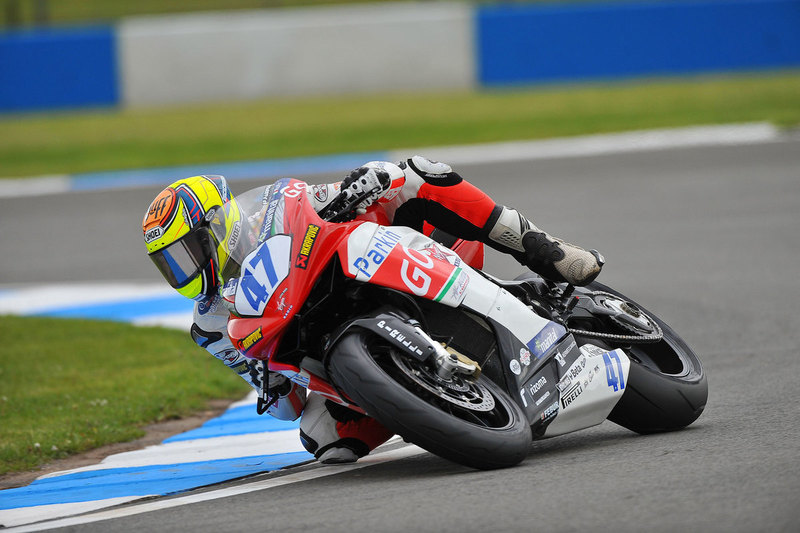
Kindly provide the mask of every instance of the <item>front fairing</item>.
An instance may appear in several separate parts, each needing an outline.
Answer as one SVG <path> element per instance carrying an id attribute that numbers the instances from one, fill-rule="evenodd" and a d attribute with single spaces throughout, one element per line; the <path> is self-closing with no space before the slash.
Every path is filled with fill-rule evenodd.
<path id="1" fill-rule="evenodd" d="M 239 201 L 252 230 L 253 241 L 251 248 L 239 257 L 241 268 L 237 276 L 228 280 L 220 292 L 232 311 L 232 317 L 228 324 L 228 332 L 235 346 L 248 357 L 267 359 L 277 346 L 277 341 L 307 298 L 315 282 L 330 261 L 339 243 L 351 228 L 351 224 L 334 224 L 325 222 L 319 217 L 308 199 L 304 182 L 286 179 L 271 186 L 248 191 Z"/>

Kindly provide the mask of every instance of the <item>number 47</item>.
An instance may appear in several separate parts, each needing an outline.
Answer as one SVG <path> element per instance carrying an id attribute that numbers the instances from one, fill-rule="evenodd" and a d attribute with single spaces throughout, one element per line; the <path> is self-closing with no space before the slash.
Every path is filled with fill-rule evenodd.
<path id="1" fill-rule="evenodd" d="M 625 388 L 624 373 L 622 364 L 616 351 L 603 353 L 603 358 L 605 363 L 608 386 L 613 387 L 614 392 Z M 617 368 L 616 372 L 611 359 L 614 359 Z"/>

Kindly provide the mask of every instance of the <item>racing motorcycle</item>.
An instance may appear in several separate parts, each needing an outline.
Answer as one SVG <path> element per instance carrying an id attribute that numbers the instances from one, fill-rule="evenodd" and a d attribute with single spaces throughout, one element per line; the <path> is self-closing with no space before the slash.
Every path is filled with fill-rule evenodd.
<path id="1" fill-rule="evenodd" d="M 707 380 L 700 362 L 688 345 L 666 324 L 642 306 L 597 281 L 583 287 L 552 283 L 530 272 L 508 282 L 482 272 L 483 244 L 459 240 L 437 231 L 419 233 L 411 228 L 391 226 L 378 204 L 356 217 L 356 206 L 373 191 L 353 199 L 341 194 L 318 215 L 307 196 L 307 183 L 287 178 L 237 197 L 238 207 L 253 229 L 247 255 L 237 259 L 241 266 L 240 276 L 229 281 L 221 292 L 235 309 L 227 330 L 236 347 L 247 356 L 265 361 L 269 369 L 334 402 L 374 418 L 405 439 L 443 458 L 481 470 L 518 465 L 528 454 L 532 439 L 546 438 L 594 426 L 607 419 L 640 434 L 680 429 L 698 419 L 707 401 Z M 257 408 L 263 413 L 276 398 L 265 383 Z"/>

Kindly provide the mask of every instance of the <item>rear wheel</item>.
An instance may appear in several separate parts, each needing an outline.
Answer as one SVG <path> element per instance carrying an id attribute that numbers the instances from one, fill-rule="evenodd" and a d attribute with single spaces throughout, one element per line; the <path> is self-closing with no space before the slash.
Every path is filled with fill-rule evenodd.
<path id="1" fill-rule="evenodd" d="M 630 372 L 623 396 L 607 418 L 626 428 L 639 433 L 651 433 L 680 429 L 692 423 L 701 415 L 707 402 L 708 392 L 707 378 L 696 354 L 674 330 L 652 313 L 629 298 L 601 283 L 593 282 L 585 287 L 576 287 L 574 294 L 583 298 L 592 298 L 596 311 L 590 317 L 574 315 L 566 323 L 581 344 L 588 342 L 610 348 L 622 348 L 631 361 Z M 528 271 L 515 279 L 541 284 L 541 277 Z"/>
<path id="2" fill-rule="evenodd" d="M 439 456 L 472 468 L 491 469 L 512 466 L 522 461 L 528 453 L 532 437 L 530 428 L 520 407 L 499 387 L 483 375 L 476 380 L 456 376 L 446 381 L 439 378 L 431 364 L 410 357 L 379 337 L 360 329 L 346 335 L 339 341 L 329 359 L 329 369 L 336 384 L 368 414 L 402 437 Z"/>
<path id="3" fill-rule="evenodd" d="M 697 419 L 703 411 L 707 401 L 708 391 L 707 379 L 699 359 L 693 351 L 673 329 L 653 314 L 620 293 L 602 284 L 595 282 L 585 288 L 591 291 L 599 291 L 617 296 L 620 301 L 631 303 L 632 317 L 643 324 L 656 323 L 664 337 L 657 342 L 621 346 L 631 360 L 630 373 L 624 394 L 608 417 L 611 421 L 638 433 L 650 433 L 674 430 L 686 427 Z M 614 320 L 619 325 L 624 324 L 622 320 Z M 631 319 L 629 323 L 635 325 L 635 321 Z"/>

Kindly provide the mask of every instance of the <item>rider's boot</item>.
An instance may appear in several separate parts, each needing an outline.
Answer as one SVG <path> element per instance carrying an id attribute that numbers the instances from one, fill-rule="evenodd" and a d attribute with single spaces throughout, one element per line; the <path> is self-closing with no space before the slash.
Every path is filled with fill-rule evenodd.
<path id="1" fill-rule="evenodd" d="M 390 438 L 393 434 L 373 418 L 360 414 L 338 405 L 314 393 L 309 393 L 300 424 L 300 434 L 301 442 L 306 450 L 314 455 L 321 463 L 331 464 L 353 463 Z"/>
<path id="2" fill-rule="evenodd" d="M 599 274 L 604 263 L 602 255 L 595 250 L 586 250 L 545 233 L 514 209 L 502 207 L 502 211 L 488 232 L 489 240 L 499 248 L 508 251 L 524 265 L 547 279 L 557 282 L 566 282 L 578 286 L 586 285 L 594 280 Z"/>

